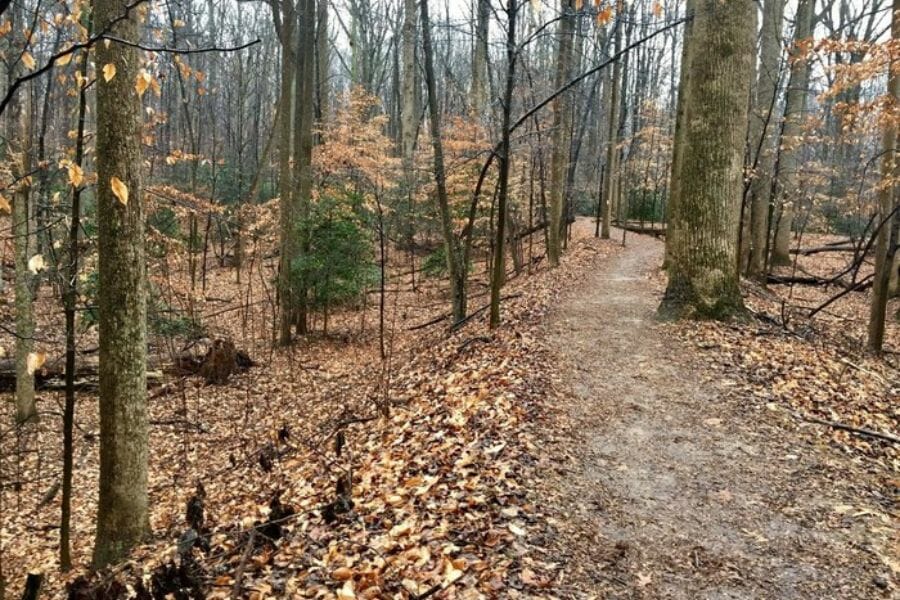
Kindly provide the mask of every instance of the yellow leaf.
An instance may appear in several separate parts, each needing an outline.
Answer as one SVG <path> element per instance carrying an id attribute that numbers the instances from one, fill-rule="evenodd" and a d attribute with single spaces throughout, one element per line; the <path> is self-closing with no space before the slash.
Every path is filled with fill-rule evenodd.
<path id="1" fill-rule="evenodd" d="M 84 180 L 84 176 L 82 168 L 73 163 L 67 166 L 69 182 L 73 187 L 78 187 L 82 184 Z"/>
<path id="2" fill-rule="evenodd" d="M 111 63 L 107 63 L 102 69 L 104 81 L 108 82 L 115 77 L 117 70 L 115 64 Z"/>
<path id="3" fill-rule="evenodd" d="M 146 70 L 142 69 L 136 77 L 135 88 L 140 98 L 142 96 L 149 86 L 152 80 L 152 76 Z"/>
<path id="4" fill-rule="evenodd" d="M 65 54 L 56 59 L 55 64 L 58 66 L 64 66 L 70 63 L 72 59 L 73 52 L 69 52 Z"/>
<path id="5" fill-rule="evenodd" d="M 347 580 L 344 584 L 341 589 L 337 591 L 336 596 L 338 600 L 352 600 L 357 597 L 355 593 L 353 582 L 352 580 Z"/>
<path id="6" fill-rule="evenodd" d="M 185 22 L 183 20 L 179 19 L 175 19 L 173 23 L 173 27 L 176 28 L 181 28 L 185 26 Z"/>
<path id="7" fill-rule="evenodd" d="M 35 68 L 36 64 L 34 57 L 26 50 L 21 57 L 22 62 L 28 70 L 32 70 Z"/>
<path id="8" fill-rule="evenodd" d="M 32 375 L 43 366 L 46 360 L 46 354 L 41 352 L 36 353 L 32 352 L 27 355 L 26 366 L 28 375 Z"/>
<path id="9" fill-rule="evenodd" d="M 574 7 L 576 11 L 580 12 L 582 9 L 584 4 L 583 0 L 574 0 Z"/>
<path id="10" fill-rule="evenodd" d="M 6 35 L 11 31 L 12 27 L 12 22 L 8 19 L 0 23 L 0 36 Z"/>
<path id="11" fill-rule="evenodd" d="M 657 1 L 653 3 L 652 7 L 652 11 L 655 16 L 659 18 L 663 15 L 663 8 L 660 2 L 658 1 Z"/>
<path id="12" fill-rule="evenodd" d="M 11 207 L 9 201 L 0 193 L 0 211 L 6 212 L 7 214 L 11 214 Z"/>
<path id="13" fill-rule="evenodd" d="M 29 259 L 28 264 L 28 268 L 31 273 L 36 274 L 45 268 L 45 263 L 42 254 L 36 254 Z"/>
<path id="14" fill-rule="evenodd" d="M 118 177 L 112 176 L 110 180 L 110 186 L 113 193 L 123 206 L 127 205 L 129 192 L 127 186 Z"/>
<path id="15" fill-rule="evenodd" d="M 450 585 L 463 576 L 463 571 L 457 568 L 453 561 L 446 557 L 444 557 L 443 573 L 442 582 L 443 586 L 446 587 Z"/>

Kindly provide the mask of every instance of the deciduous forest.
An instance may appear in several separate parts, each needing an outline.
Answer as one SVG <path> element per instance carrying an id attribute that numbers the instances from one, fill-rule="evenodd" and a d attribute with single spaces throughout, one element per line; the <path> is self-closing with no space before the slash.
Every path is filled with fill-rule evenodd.
<path id="1" fill-rule="evenodd" d="M 888 598 L 900 593 L 900 59 L 900 0 L 0 0 L 0 598 L 83 600 L 236 598 L 433 599 L 524 598 Z"/>

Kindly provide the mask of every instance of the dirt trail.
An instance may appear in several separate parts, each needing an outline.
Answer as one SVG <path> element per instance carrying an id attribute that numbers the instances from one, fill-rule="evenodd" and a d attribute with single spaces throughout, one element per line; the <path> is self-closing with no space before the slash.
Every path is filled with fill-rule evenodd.
<path id="1" fill-rule="evenodd" d="M 705 377 L 702 366 L 692 362 L 690 348 L 666 335 L 655 319 L 659 286 L 653 280 L 662 259 L 663 244 L 644 236 L 630 236 L 627 248 L 565 298 L 548 326 L 551 342 L 563 359 L 562 380 L 572 391 L 569 405 L 563 408 L 576 433 L 567 453 L 573 468 L 559 467 L 554 511 L 559 511 L 559 546 L 568 556 L 559 582 L 567 598 L 888 598 L 889 572 L 870 547 L 864 529 L 834 513 L 834 507 L 847 501 L 846 482 L 838 483 L 842 458 L 825 446 L 809 447 L 790 437 L 772 411 L 728 398 L 728 383 Z"/>

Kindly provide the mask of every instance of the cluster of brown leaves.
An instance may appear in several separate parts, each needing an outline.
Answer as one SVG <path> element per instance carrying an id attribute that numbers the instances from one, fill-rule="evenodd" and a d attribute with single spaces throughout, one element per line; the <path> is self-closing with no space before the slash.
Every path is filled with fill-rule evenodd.
<path id="1" fill-rule="evenodd" d="M 185 505 L 202 483 L 205 524 L 200 534 L 209 550 L 192 549 L 205 591 L 216 597 L 231 597 L 237 584 L 248 597 L 415 598 L 430 594 L 448 598 L 536 596 L 551 583 L 559 566 L 533 557 L 530 547 L 543 527 L 541 511 L 529 498 L 540 448 L 528 430 L 548 401 L 548 359 L 537 325 L 559 291 L 612 246 L 575 242 L 563 268 L 547 272 L 536 262 L 531 273 L 512 278 L 506 289 L 513 298 L 503 305 L 504 327 L 489 335 L 483 313 L 455 332 L 447 332 L 448 321 L 410 332 L 407 328 L 428 321 L 447 308 L 441 281 L 419 286 L 416 292 L 398 275 L 388 299 L 390 368 L 380 360 L 374 307 L 335 316 L 329 337 L 312 336 L 290 350 L 270 350 L 271 314 L 264 287 L 276 264 L 261 248 L 249 253 L 247 275 L 238 287 L 231 269 L 212 268 L 209 274 L 209 298 L 196 297 L 197 314 L 221 315 L 204 319 L 215 335 L 231 337 L 250 350 L 258 365 L 223 386 L 208 386 L 196 378 L 178 379 L 151 393 L 150 483 L 152 540 L 134 551 L 129 561 L 92 580 L 150 587 L 165 565 L 180 561 L 178 543 L 187 529 Z M 61 577 L 56 568 L 56 532 L 60 500 L 39 501 L 58 476 L 60 423 L 49 416 L 17 442 L 12 435 L 1 440 L 8 486 L 2 489 L 4 511 L 2 544 L 5 573 L 15 591 L 29 569 L 45 571 L 50 595 L 61 596 L 66 583 L 85 571 L 93 541 L 98 465 L 98 418 L 95 399 L 83 393 L 78 407 L 73 527 L 75 573 Z M 274 498 L 292 514 L 279 522 L 279 538 L 272 543 L 249 542 L 250 531 L 264 531 L 273 515 Z M 40 337 L 59 330 L 54 317 L 41 317 Z M 59 400 L 56 392 L 43 392 L 38 401 L 45 409 Z M 222 298 L 245 303 L 222 313 Z M 473 311 L 487 298 L 473 291 Z M 187 276 L 180 268 L 172 273 L 174 280 Z M 9 423 L 8 403 L 0 418 Z M 485 282 L 473 275 L 474 290 Z M 381 413 L 387 398 L 390 415 Z"/>
<path id="2" fill-rule="evenodd" d="M 751 317 L 744 323 L 707 323 L 671 326 L 693 342 L 710 365 L 735 384 L 735 392 L 752 401 L 765 402 L 772 411 L 785 409 L 801 423 L 806 416 L 896 436 L 900 430 L 900 321 L 892 317 L 900 308 L 896 299 L 889 303 L 885 350 L 883 356 L 872 356 L 864 351 L 869 302 L 869 293 L 857 292 L 848 294 L 810 319 L 810 311 L 841 291 L 839 286 L 774 285 L 766 289 L 748 283 L 744 288 Z M 821 425 L 817 432 L 831 441 L 853 452 L 862 452 L 889 472 L 896 472 L 900 465 L 900 449 L 892 443 Z M 796 272 L 826 277 L 842 268 L 850 258 L 848 253 L 824 253 L 798 259 Z M 834 240 L 828 236 L 808 236 L 810 247 Z M 792 275 L 792 268 L 786 268 L 784 275 Z"/>

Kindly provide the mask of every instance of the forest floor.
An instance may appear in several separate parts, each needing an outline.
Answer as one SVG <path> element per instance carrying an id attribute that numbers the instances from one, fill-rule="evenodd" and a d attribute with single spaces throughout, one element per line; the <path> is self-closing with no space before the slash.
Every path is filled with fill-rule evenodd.
<path id="1" fill-rule="evenodd" d="M 507 598 L 882 598 L 898 591 L 900 453 L 899 445 L 804 421 L 817 418 L 896 435 L 900 428 L 900 321 L 890 320 L 886 355 L 874 358 L 861 351 L 868 294 L 849 293 L 810 320 L 807 314 L 841 288 L 743 285 L 749 317 L 727 323 L 660 323 L 654 315 L 665 285 L 661 242 L 641 236 L 597 241 L 587 219 L 579 220 L 560 268 L 548 269 L 538 242 L 528 246 L 527 267 L 505 285 L 501 328 L 488 330 L 484 268 L 472 270 L 471 320 L 451 328 L 443 280 L 422 278 L 412 287 L 405 262 L 396 266 L 386 298 L 386 358 L 380 357 L 377 300 L 332 314 L 327 335 L 319 329 L 287 349 L 271 347 L 272 282 L 277 266 L 271 244 L 254 246 L 239 284 L 232 269 L 210 266 L 208 290 L 194 295 L 194 307 L 208 336 L 231 338 L 257 361 L 223 385 L 206 385 L 199 376 L 173 377 L 150 392 L 150 460 L 151 536 L 122 564 L 98 574 L 89 572 L 96 508 L 99 427 L 96 397 L 88 389 L 79 395 L 73 505 L 73 572 L 57 570 L 61 392 L 40 391 L 41 423 L 25 430 L 0 427 L 0 558 L 10 594 L 18 595 L 27 571 L 43 571 L 48 598 L 184 597 L 462 599 Z M 150 270 L 167 306 L 183 306 L 189 289 L 183 256 L 168 254 Z M 46 285 L 38 305 L 38 348 L 57 364 L 62 343 L 58 301 Z M 794 266 L 824 276 L 847 258 L 815 255 Z M 158 364 L 184 340 L 154 336 L 150 348 Z M 95 331 L 89 328 L 80 338 L 84 357 L 95 353 Z M 11 422 L 12 402 L 0 402 L 0 423 Z M 13 348 L 13 338 L 0 332 L 0 347 Z M 9 296 L 0 317 L 12 322 Z M 192 523 L 202 544 L 189 544 Z"/>
<path id="2" fill-rule="evenodd" d="M 663 288 L 660 273 L 664 244 L 648 237 L 630 236 L 627 250 L 613 257 L 565 295 L 546 327 L 553 345 L 565 366 L 557 375 L 559 384 L 571 389 L 560 409 L 561 420 L 570 423 L 567 442 L 548 461 L 566 464 L 543 486 L 547 504 L 560 507 L 558 545 L 570 566 L 559 584 L 573 598 L 887 598 L 893 588 L 890 560 L 897 568 L 897 515 L 889 516 L 891 503 L 872 467 L 837 447 L 803 440 L 790 416 L 775 406 L 753 401 L 744 393 L 735 393 L 737 372 L 716 373 L 691 343 L 654 317 Z"/>

